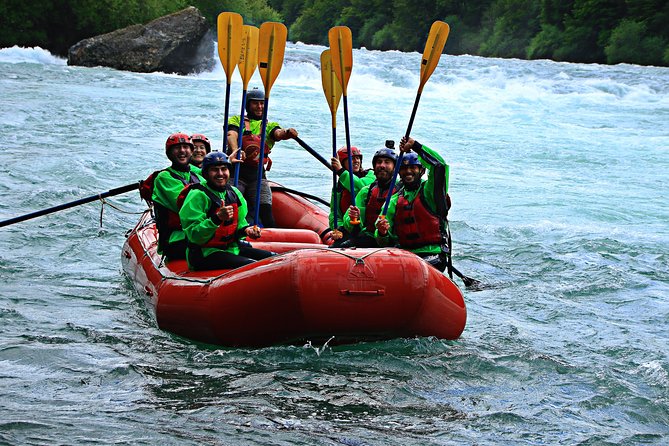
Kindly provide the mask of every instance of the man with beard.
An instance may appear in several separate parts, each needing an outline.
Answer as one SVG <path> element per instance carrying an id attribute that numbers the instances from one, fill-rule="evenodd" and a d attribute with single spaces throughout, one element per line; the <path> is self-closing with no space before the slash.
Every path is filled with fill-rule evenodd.
<path id="1" fill-rule="evenodd" d="M 238 148 L 238 142 L 240 127 L 243 132 L 242 148 L 244 152 L 244 163 L 240 166 L 238 186 L 248 203 L 249 209 L 248 219 L 251 224 L 254 218 L 255 210 L 258 169 L 260 146 L 261 139 L 260 135 L 262 128 L 262 118 L 265 104 L 264 99 L 264 92 L 257 87 L 247 93 L 245 106 L 246 112 L 243 127 L 240 123 L 240 115 L 233 116 L 229 119 L 227 137 L 229 155 Z M 298 133 L 294 128 L 282 129 L 277 122 L 267 122 L 265 146 L 260 194 L 259 218 L 264 227 L 274 227 L 275 223 L 272 211 L 272 200 L 271 191 L 267 181 L 265 171 L 270 171 L 271 163 L 269 156 L 275 142 L 297 137 Z"/>
<path id="2" fill-rule="evenodd" d="M 337 152 L 337 157 L 331 157 L 331 165 L 334 171 L 339 177 L 336 188 L 336 194 L 337 202 L 335 202 L 335 191 L 333 191 L 330 203 L 329 225 L 333 229 L 339 229 L 339 233 L 332 233 L 335 240 L 333 247 L 338 247 L 349 238 L 350 235 L 344 227 L 344 214 L 352 204 L 352 195 L 350 191 L 350 177 L 348 169 L 341 165 L 348 165 L 348 152 L 347 147 L 341 147 Z M 372 183 L 375 178 L 373 169 L 363 169 L 362 166 L 363 155 L 358 148 L 351 146 L 351 152 L 352 156 L 353 184 L 355 195 L 357 196 L 362 188 Z"/>
<path id="3" fill-rule="evenodd" d="M 193 149 L 193 145 L 189 136 L 184 133 L 174 133 L 168 137 L 165 145 L 167 158 L 173 163 L 169 167 L 161 171 L 155 172 L 147 179 L 148 195 L 154 207 L 156 224 L 159 233 L 158 242 L 158 252 L 171 260 L 185 258 L 186 248 L 185 236 L 181 227 L 178 214 L 177 200 L 179 195 L 186 185 L 201 182 L 200 169 L 190 164 Z"/>
<path id="4" fill-rule="evenodd" d="M 362 248 L 377 247 L 378 243 L 374 236 L 375 230 L 375 224 L 380 214 L 386 199 L 397 160 L 397 155 L 394 150 L 386 147 L 377 151 L 373 157 L 372 162 L 373 171 L 376 179 L 370 185 L 363 187 L 356 196 L 356 205 L 350 207 L 344 216 L 344 227 L 351 235 L 350 239 L 340 246 L 345 247 L 353 246 Z M 399 188 L 396 186 L 392 193 L 396 193 Z"/>
<path id="5" fill-rule="evenodd" d="M 274 253 L 250 247 L 248 243 L 240 242 L 241 237 L 259 238 L 261 233 L 260 228 L 250 225 L 246 222 L 247 208 L 246 202 L 241 192 L 229 183 L 232 164 L 226 154 L 219 152 L 211 152 L 205 156 L 202 165 L 202 172 L 205 182 L 191 185 L 179 195 L 180 208 L 179 215 L 188 243 L 187 259 L 190 270 L 234 269 L 274 255 Z"/>
<path id="6" fill-rule="evenodd" d="M 410 138 L 403 138 L 399 149 L 406 154 L 403 158 L 399 173 L 404 188 L 390 200 L 386 218 L 377 220 L 375 234 L 380 245 L 385 246 L 399 244 L 400 248 L 413 252 L 440 271 L 444 272 L 448 262 L 448 229 L 447 214 L 450 206 L 448 196 L 449 167 L 438 153 Z M 429 172 L 427 180 L 421 179 L 427 168 Z"/>

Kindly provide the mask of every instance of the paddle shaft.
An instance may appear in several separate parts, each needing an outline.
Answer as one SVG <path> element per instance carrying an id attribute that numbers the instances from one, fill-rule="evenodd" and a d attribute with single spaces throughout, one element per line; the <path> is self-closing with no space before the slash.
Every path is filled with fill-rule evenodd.
<path id="1" fill-rule="evenodd" d="M 352 160 L 352 155 L 350 139 L 350 135 L 348 113 L 347 96 L 343 94 L 344 114 L 345 134 L 346 140 L 348 163 L 348 167 L 350 183 L 351 202 L 355 204 L 356 195 L 354 187 L 353 167 Z"/>
<path id="2" fill-rule="evenodd" d="M 108 197 L 122 194 L 139 188 L 139 182 L 136 182 L 107 191 L 99 194 L 84 198 L 71 202 L 63 204 L 21 216 L 2 221 L 0 221 L 0 227 L 6 226 L 56 212 L 95 201 Z"/>
<path id="3" fill-rule="evenodd" d="M 339 214 L 339 206 L 337 188 L 338 179 L 336 170 L 332 169 L 333 191 L 333 202 L 332 204 L 334 208 L 334 221 L 335 229 L 339 228 L 338 222 Z M 332 123 L 332 154 L 333 158 L 337 156 L 336 137 L 336 133 L 335 116 L 333 112 Z"/>
<path id="4" fill-rule="evenodd" d="M 482 286 L 481 282 L 475 279 L 466 276 L 453 266 L 451 264 L 450 268 L 453 272 L 456 275 L 462 280 L 466 287 L 471 287 L 473 286 L 480 287 Z"/>
<path id="5" fill-rule="evenodd" d="M 243 135 L 245 128 L 245 107 L 247 92 L 244 88 L 242 96 L 242 102 L 240 114 L 240 119 L 238 131 L 238 151 L 236 155 L 237 159 L 241 159 L 242 153 L 242 147 Z M 242 163 L 235 163 L 235 168 L 234 175 L 233 184 L 236 188 L 238 186 L 240 165 Z M 227 130 L 226 132 L 226 140 L 227 138 Z"/>
<path id="6" fill-rule="evenodd" d="M 264 163 L 264 159 L 266 136 L 267 120 L 269 96 L 265 95 L 264 106 L 262 118 L 260 152 L 259 154 L 258 165 L 255 204 L 254 225 L 258 227 L 259 221 L 259 212 L 261 195 L 261 184 L 263 179 Z"/>
<path id="7" fill-rule="evenodd" d="M 322 156 L 312 148 L 300 138 L 298 137 L 294 137 L 294 140 L 301 146 L 311 154 L 326 167 L 331 170 L 332 170 L 332 168 L 329 162 Z"/>
<path id="8" fill-rule="evenodd" d="M 392 192 L 394 189 L 401 165 L 403 157 L 404 152 L 400 150 L 391 181 L 389 190 L 381 215 L 385 216 L 387 213 L 391 197 L 392 197 Z M 405 135 L 405 140 L 408 139 L 411 131 L 416 114 L 421 95 L 420 89 L 417 93 L 412 112 L 407 129 Z"/>
<path id="9" fill-rule="evenodd" d="M 231 84 L 226 82 L 225 110 L 224 111 L 224 130 L 223 135 L 222 152 L 225 153 L 227 152 L 227 137 L 228 129 L 229 107 Z M 244 121 L 240 122 L 240 126 L 244 123 L 242 122 Z"/>

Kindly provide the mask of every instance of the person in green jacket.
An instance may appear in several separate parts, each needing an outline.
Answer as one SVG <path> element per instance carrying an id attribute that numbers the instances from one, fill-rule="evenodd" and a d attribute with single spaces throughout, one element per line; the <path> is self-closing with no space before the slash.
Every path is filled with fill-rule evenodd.
<path id="1" fill-rule="evenodd" d="M 186 185 L 201 182 L 202 178 L 200 169 L 190 163 L 193 150 L 193 145 L 189 136 L 184 133 L 174 133 L 168 137 L 165 146 L 167 158 L 172 162 L 169 167 L 153 174 L 152 187 L 150 194 L 155 214 L 155 219 L 158 232 L 158 253 L 164 255 L 169 260 L 182 259 L 186 257 L 186 240 L 180 224 L 177 205 L 177 198 Z"/>
<path id="2" fill-rule="evenodd" d="M 205 181 L 188 187 L 179 198 L 181 204 L 179 215 L 184 232 L 188 241 L 187 258 L 189 269 L 194 270 L 234 269 L 274 255 L 273 252 L 252 248 L 249 243 L 241 241 L 242 237 L 259 238 L 262 232 L 259 227 L 251 226 L 246 222 L 247 204 L 241 192 L 229 183 L 231 162 L 226 154 L 219 152 L 211 152 L 205 156 L 202 165 L 202 174 Z"/>
<path id="3" fill-rule="evenodd" d="M 258 169 L 260 146 L 260 135 L 262 128 L 262 119 L 264 108 L 264 92 L 256 87 L 247 93 L 245 106 L 246 114 L 243 125 L 240 124 L 240 115 L 232 116 L 228 121 L 228 131 L 227 135 L 228 155 L 238 149 L 238 141 L 240 129 L 243 133 L 242 148 L 244 152 L 243 163 L 240 167 L 238 187 L 248 202 L 249 210 L 248 221 L 252 224 L 255 214 L 255 207 L 257 188 Z M 274 227 L 275 223 L 272 211 L 272 196 L 265 172 L 270 170 L 272 164 L 269 154 L 274 146 L 275 142 L 297 137 L 298 133 L 294 128 L 282 129 L 277 122 L 267 122 L 266 129 L 266 135 L 262 177 L 261 183 L 259 216 L 261 224 L 265 227 Z"/>
<path id="4" fill-rule="evenodd" d="M 340 246 L 345 247 L 353 246 L 361 248 L 379 247 L 378 243 L 374 236 L 376 221 L 380 214 L 389 190 L 397 159 L 397 155 L 387 142 L 386 147 L 378 150 L 373 157 L 372 164 L 374 170 L 375 180 L 370 184 L 362 188 L 356 196 L 356 205 L 350 207 L 344 216 L 344 227 L 352 236 Z M 394 194 L 400 189 L 397 185 L 393 190 Z"/>
<path id="5" fill-rule="evenodd" d="M 399 172 L 403 185 L 402 190 L 391 198 L 386 218 L 377 220 L 375 236 L 381 246 L 397 245 L 401 248 L 413 252 L 440 271 L 444 271 L 448 265 L 448 227 L 447 216 L 450 205 L 448 198 L 449 167 L 441 156 L 435 151 L 410 138 L 403 138 L 399 149 L 407 155 L 403 157 Z M 428 179 L 422 178 L 427 168 L 428 172 Z"/>
<path id="6" fill-rule="evenodd" d="M 333 171 L 339 176 L 336 188 L 332 193 L 330 203 L 329 225 L 333 232 L 333 238 L 336 240 L 332 247 L 338 247 L 350 237 L 349 233 L 344 227 L 344 215 L 348 209 L 352 204 L 352 195 L 350 191 L 350 175 L 348 169 L 341 165 L 348 165 L 348 152 L 347 147 L 341 147 L 337 152 L 337 157 L 331 157 L 331 164 Z M 362 164 L 363 156 L 360 150 L 352 145 L 351 149 L 353 173 L 354 192 L 357 195 L 363 187 L 373 183 L 375 176 L 373 169 L 363 169 Z"/>

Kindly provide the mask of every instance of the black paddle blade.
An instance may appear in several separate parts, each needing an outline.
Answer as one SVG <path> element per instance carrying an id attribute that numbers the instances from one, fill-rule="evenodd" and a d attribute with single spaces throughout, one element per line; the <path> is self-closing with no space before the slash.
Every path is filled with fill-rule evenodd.
<path id="1" fill-rule="evenodd" d="M 457 269 L 451 265 L 451 271 L 458 277 L 462 280 L 467 289 L 474 291 L 479 291 L 485 288 L 485 286 L 482 282 L 472 278 L 466 276 Z"/>
<path id="2" fill-rule="evenodd" d="M 464 284 L 468 290 L 475 291 L 480 291 L 484 289 L 485 289 L 485 285 L 481 281 L 465 276 L 461 277 L 461 278 Z"/>

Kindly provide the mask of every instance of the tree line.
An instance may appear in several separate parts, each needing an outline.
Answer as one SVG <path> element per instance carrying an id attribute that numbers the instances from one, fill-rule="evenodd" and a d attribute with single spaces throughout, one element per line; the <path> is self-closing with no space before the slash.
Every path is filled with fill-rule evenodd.
<path id="1" fill-rule="evenodd" d="M 593 63 L 632 63 L 646 65 L 669 66 L 669 5 L 665 0 L 352 0 L 38 0 L 4 0 L 0 5 L 0 16 L 4 17 L 4 26 L 0 30 L 0 48 L 14 45 L 43 47 L 59 55 L 65 55 L 68 48 L 79 40 L 136 23 L 143 23 L 191 5 L 196 6 L 214 25 L 219 11 L 233 11 L 242 14 L 245 22 L 258 25 L 265 21 L 282 21 L 289 27 L 289 40 L 327 45 L 327 29 L 341 24 L 351 28 L 355 46 L 382 50 L 421 51 L 431 24 L 434 20 L 444 20 L 452 27 L 445 53 Z"/>

